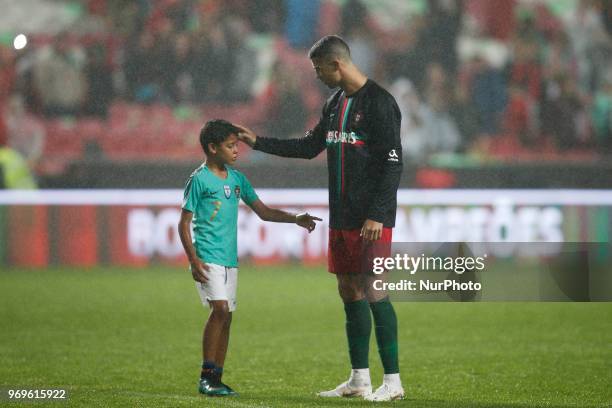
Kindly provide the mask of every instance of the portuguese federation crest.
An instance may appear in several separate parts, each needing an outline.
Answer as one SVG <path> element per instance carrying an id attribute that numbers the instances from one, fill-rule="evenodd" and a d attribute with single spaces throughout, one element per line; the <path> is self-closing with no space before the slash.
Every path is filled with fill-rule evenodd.
<path id="1" fill-rule="evenodd" d="M 239 185 L 236 185 L 234 190 L 236 198 L 239 199 L 240 199 L 240 196 L 241 190 Z"/>

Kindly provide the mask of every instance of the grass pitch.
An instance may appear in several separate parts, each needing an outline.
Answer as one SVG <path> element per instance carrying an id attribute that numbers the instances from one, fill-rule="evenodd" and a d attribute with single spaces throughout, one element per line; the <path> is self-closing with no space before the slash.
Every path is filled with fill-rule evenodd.
<path id="1" fill-rule="evenodd" d="M 334 277 L 321 270 L 294 266 L 276 267 L 243 267 L 240 271 L 238 305 L 233 324 L 224 380 L 242 394 L 234 399 L 209 399 L 198 395 L 196 383 L 199 375 L 201 329 L 208 312 L 200 304 L 189 272 L 171 268 L 137 269 L 102 268 L 91 270 L 65 269 L 0 271 L 0 388 L 66 388 L 70 394 L 66 406 L 109 407 L 117 406 L 172 407 L 213 405 L 223 407 L 311 407 L 362 406 L 371 404 L 356 399 L 323 400 L 314 396 L 316 391 L 331 388 L 347 378 L 349 370 L 341 304 L 336 294 Z M 413 407 L 612 407 L 612 303 L 395 303 L 400 327 L 401 372 L 408 398 L 390 405 Z M 374 387 L 380 384 L 382 373 L 373 336 L 370 358 Z M 0 399 L 0 405 L 24 405 Z"/>

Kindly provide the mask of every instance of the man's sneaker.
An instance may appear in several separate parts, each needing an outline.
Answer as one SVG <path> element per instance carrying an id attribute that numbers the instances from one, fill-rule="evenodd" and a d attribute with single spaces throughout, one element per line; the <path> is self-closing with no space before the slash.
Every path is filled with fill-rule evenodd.
<path id="1" fill-rule="evenodd" d="M 199 393 L 209 396 L 226 396 L 230 395 L 228 389 L 229 387 L 224 386 L 220 383 L 215 383 L 209 379 L 205 378 L 201 378 L 199 382 L 199 388 L 198 386 Z"/>
<path id="2" fill-rule="evenodd" d="M 228 393 L 227 395 L 230 396 L 237 396 L 239 395 L 237 392 L 227 385 L 225 383 L 221 382 L 221 386 L 225 387 Z"/>
<path id="3" fill-rule="evenodd" d="M 401 385 L 397 386 L 391 386 L 385 383 L 383 383 L 375 392 L 371 394 L 364 397 L 365 400 L 370 401 L 378 402 L 391 401 L 404 398 L 404 391 Z"/>
<path id="4" fill-rule="evenodd" d="M 364 397 L 372 393 L 372 389 L 371 385 L 367 385 L 360 387 L 351 386 L 348 381 L 341 384 L 333 390 L 320 392 L 317 396 L 324 397 Z"/>

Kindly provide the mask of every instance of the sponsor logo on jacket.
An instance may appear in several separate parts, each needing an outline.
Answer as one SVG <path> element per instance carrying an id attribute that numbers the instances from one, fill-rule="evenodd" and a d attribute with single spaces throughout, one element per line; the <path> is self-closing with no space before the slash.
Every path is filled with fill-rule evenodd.
<path id="1" fill-rule="evenodd" d="M 356 144 L 358 140 L 358 136 L 354 132 L 350 132 L 334 131 L 331 130 L 327 132 L 326 141 L 327 144 L 342 143 Z"/>

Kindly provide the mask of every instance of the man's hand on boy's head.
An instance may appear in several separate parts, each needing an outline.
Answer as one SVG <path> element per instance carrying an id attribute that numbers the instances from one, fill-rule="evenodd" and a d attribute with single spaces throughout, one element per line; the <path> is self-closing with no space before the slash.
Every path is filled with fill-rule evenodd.
<path id="1" fill-rule="evenodd" d="M 313 231 L 315 229 L 316 225 L 315 221 L 322 221 L 322 219 L 318 217 L 313 216 L 307 213 L 303 213 L 296 215 L 296 224 L 308 230 L 309 233 Z"/>
<path id="2" fill-rule="evenodd" d="M 253 147 L 256 141 L 257 136 L 256 135 L 252 130 L 242 125 L 236 124 L 232 124 L 237 128 L 241 130 L 237 133 L 237 135 L 238 139 L 243 142 L 252 147 Z"/>
<path id="3" fill-rule="evenodd" d="M 197 258 L 191 262 L 191 270 L 193 278 L 196 282 L 206 283 L 208 280 L 206 273 L 209 269 L 208 265 L 207 265 L 198 258 Z"/>

